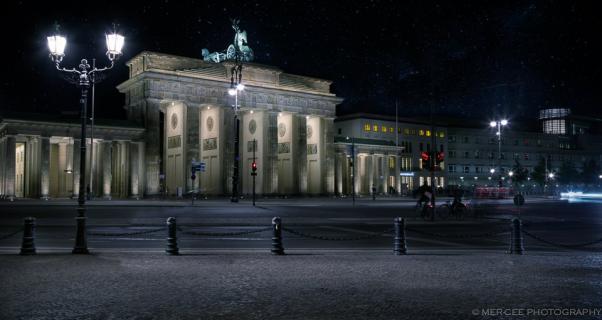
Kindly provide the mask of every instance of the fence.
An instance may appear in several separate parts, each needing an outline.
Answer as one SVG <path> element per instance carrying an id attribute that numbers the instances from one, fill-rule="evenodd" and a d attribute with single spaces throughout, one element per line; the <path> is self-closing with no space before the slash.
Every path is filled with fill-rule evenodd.
<path id="1" fill-rule="evenodd" d="M 602 238 L 581 243 L 561 243 L 544 238 L 524 229 L 521 221 L 517 218 L 513 219 L 511 225 L 488 232 L 467 234 L 463 233 L 450 234 L 433 232 L 407 227 L 404 218 L 394 218 L 393 227 L 380 231 L 365 231 L 366 235 L 348 237 L 342 236 L 331 236 L 305 232 L 294 228 L 283 226 L 282 219 L 275 216 L 272 220 L 272 225 L 267 227 L 260 227 L 250 230 L 223 232 L 208 232 L 191 230 L 192 226 L 177 226 L 175 218 L 171 217 L 167 219 L 166 225 L 148 230 L 142 230 L 123 232 L 87 232 L 88 236 L 109 237 L 138 236 L 166 232 L 167 238 L 166 253 L 173 255 L 179 254 L 178 233 L 194 237 L 233 237 L 252 234 L 260 234 L 268 231 L 272 231 L 270 252 L 277 255 L 283 255 L 285 250 L 283 232 L 301 238 L 325 241 L 357 241 L 368 240 L 383 237 L 393 237 L 393 254 L 400 255 L 407 254 L 408 248 L 406 232 L 433 238 L 452 239 L 457 240 L 483 238 L 491 238 L 509 234 L 509 248 L 508 253 L 517 254 L 524 254 L 524 236 L 549 246 L 565 249 L 583 249 L 602 243 Z M 29 217 L 24 219 L 24 226 L 16 229 L 4 235 L 0 235 L 0 241 L 10 239 L 18 234 L 23 233 L 20 255 L 29 255 L 36 254 L 35 239 L 35 218 Z"/>

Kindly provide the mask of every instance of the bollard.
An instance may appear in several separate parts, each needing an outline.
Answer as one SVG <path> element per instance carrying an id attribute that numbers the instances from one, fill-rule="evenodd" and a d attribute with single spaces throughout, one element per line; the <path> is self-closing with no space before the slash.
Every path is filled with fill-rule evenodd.
<path id="1" fill-rule="evenodd" d="M 273 231 L 272 242 L 272 246 L 271 250 L 272 254 L 277 255 L 284 255 L 284 250 L 282 240 L 282 231 L 281 218 L 279 217 L 274 217 L 272 220 Z"/>
<path id="2" fill-rule="evenodd" d="M 405 219 L 398 217 L 394 219 L 394 228 L 395 232 L 394 243 L 394 255 L 405 255 L 407 252 L 406 242 L 405 229 Z"/>
<path id="3" fill-rule="evenodd" d="M 176 218 L 170 216 L 167 220 L 167 225 L 168 233 L 167 242 L 166 253 L 170 255 L 178 255 L 179 251 L 177 243 L 177 231 Z"/>
<path id="4" fill-rule="evenodd" d="M 515 217 L 512 221 L 511 243 L 510 246 L 510 254 L 517 254 L 522 255 L 524 251 L 523 242 L 523 240 L 521 228 L 521 223 L 520 219 L 516 218 Z"/>
<path id="5" fill-rule="evenodd" d="M 20 255 L 32 255 L 36 254 L 36 250 L 34 241 L 35 235 L 35 218 L 31 217 L 26 217 L 24 220 L 24 225 L 22 243 L 20 253 Z"/>

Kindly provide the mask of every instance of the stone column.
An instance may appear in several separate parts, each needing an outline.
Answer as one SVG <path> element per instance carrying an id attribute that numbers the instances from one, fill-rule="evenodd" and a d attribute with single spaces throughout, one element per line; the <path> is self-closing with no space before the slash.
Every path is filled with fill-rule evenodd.
<path id="1" fill-rule="evenodd" d="M 41 144 L 40 149 L 40 197 L 43 199 L 49 199 L 50 179 L 50 154 L 51 150 L 50 145 L 50 137 L 41 137 L 40 140 Z"/>
<path id="2" fill-rule="evenodd" d="M 4 159 L 6 163 L 5 164 L 5 194 L 8 199 L 13 200 L 15 196 L 15 192 L 16 156 L 16 138 L 13 136 L 6 136 L 6 154 Z"/>
<path id="3" fill-rule="evenodd" d="M 307 193 L 308 184 L 307 159 L 307 119 L 305 115 L 295 115 L 297 123 L 297 128 L 298 132 L 296 141 L 297 147 L 292 149 L 294 149 L 296 153 L 295 158 L 297 163 L 298 181 L 298 193 L 303 194 Z"/>
<path id="4" fill-rule="evenodd" d="M 354 166 L 352 169 L 352 175 L 355 176 L 351 178 L 355 180 L 355 193 L 357 194 L 361 194 L 362 192 L 363 181 L 362 180 L 365 176 L 365 169 L 364 167 L 365 159 L 363 155 L 359 155 L 356 151 L 356 154 Z"/>
<path id="5" fill-rule="evenodd" d="M 335 173 L 336 185 L 335 192 L 338 196 L 339 195 L 343 194 L 343 177 L 342 179 L 343 168 L 344 154 L 339 152 L 337 152 L 335 158 Z"/>
<path id="6" fill-rule="evenodd" d="M 107 199 L 111 199 L 111 190 L 112 174 L 111 159 L 111 155 L 112 141 L 103 141 L 101 150 L 102 154 L 102 163 L 103 181 L 102 186 L 103 194 L 103 198 Z"/>
<path id="7" fill-rule="evenodd" d="M 333 118 L 322 118 L 323 142 L 322 140 L 323 150 L 323 167 L 322 175 L 323 173 L 322 191 L 330 195 L 334 194 L 335 171 L 334 164 L 335 160 L 334 145 L 334 129 Z"/>
<path id="8" fill-rule="evenodd" d="M 265 169 L 263 176 L 263 190 L 259 192 L 265 194 L 274 194 L 278 192 L 278 137 L 277 120 L 278 112 L 265 112 L 264 120 L 265 122 L 263 135 L 264 159 L 264 165 Z M 246 167 L 240 172 L 248 172 Z"/>
<path id="9" fill-rule="evenodd" d="M 384 155 L 382 156 L 381 157 L 381 174 L 383 178 L 381 179 L 382 185 L 382 191 L 384 194 L 388 194 L 388 181 L 390 169 L 389 168 L 388 162 L 389 158 L 388 155 Z"/>
<path id="10" fill-rule="evenodd" d="M 141 186 L 140 182 L 140 171 L 141 167 L 140 162 L 140 148 L 138 143 L 134 142 L 129 142 L 130 160 L 130 197 L 135 199 L 139 199 L 140 197 Z"/>
<path id="11" fill-rule="evenodd" d="M 372 188 L 374 185 L 374 159 L 373 161 L 374 155 L 365 155 L 366 180 L 366 184 L 367 194 L 372 194 Z"/>
<path id="12" fill-rule="evenodd" d="M 159 155 L 160 139 L 160 101 L 153 99 L 147 99 L 146 102 L 145 145 L 145 163 L 146 175 L 145 184 L 146 182 L 145 193 L 148 195 L 155 195 L 159 193 L 160 153 Z"/>
<path id="13" fill-rule="evenodd" d="M 72 163 L 73 168 L 73 172 L 72 176 L 73 180 L 73 193 L 72 197 L 77 198 L 79 194 L 80 174 L 80 149 L 81 139 L 74 139 L 72 145 L 73 165 Z"/>
<path id="14" fill-rule="evenodd" d="M 198 190 L 200 177 L 200 172 L 195 173 L 197 177 L 194 181 L 191 179 L 190 168 L 193 161 L 201 161 L 199 141 L 200 132 L 199 131 L 199 125 L 200 107 L 197 105 L 184 105 L 185 111 L 186 124 L 184 128 L 183 139 L 186 139 L 185 148 L 184 152 L 185 152 L 184 174 L 186 179 L 186 189 L 189 191 Z"/>

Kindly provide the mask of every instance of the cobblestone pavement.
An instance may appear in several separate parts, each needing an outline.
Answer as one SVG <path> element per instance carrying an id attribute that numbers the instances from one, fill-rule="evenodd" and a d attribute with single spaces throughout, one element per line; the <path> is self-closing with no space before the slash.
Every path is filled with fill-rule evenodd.
<path id="1" fill-rule="evenodd" d="M 534 319 L 600 319 L 595 310 L 602 311 L 602 255 L 589 253 L 529 253 L 523 256 L 476 252 L 420 252 L 405 256 L 392 256 L 389 251 L 373 253 L 353 252 L 295 251 L 285 256 L 272 256 L 264 252 L 249 251 L 233 253 L 185 254 L 178 256 L 167 256 L 161 253 L 105 253 L 82 256 L 59 254 L 42 254 L 35 256 L 0 255 L 0 310 L 2 319 Z M 526 310 L 530 308 L 586 308 L 591 313 L 583 316 L 558 317 L 554 316 L 487 315 L 498 309 Z"/>

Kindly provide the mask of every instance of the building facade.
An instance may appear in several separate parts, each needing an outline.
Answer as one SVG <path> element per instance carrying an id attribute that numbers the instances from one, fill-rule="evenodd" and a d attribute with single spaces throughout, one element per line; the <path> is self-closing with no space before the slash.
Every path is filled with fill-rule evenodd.
<path id="1" fill-rule="evenodd" d="M 196 59 L 149 52 L 143 52 L 129 61 L 130 79 L 118 86 L 118 90 L 126 95 L 126 108 L 129 120 L 145 126 L 144 178 L 145 195 L 156 195 L 163 191 L 173 195 L 177 190 L 192 191 L 217 195 L 231 193 L 234 156 L 234 110 L 235 98 L 229 95 L 231 62 L 214 63 Z M 288 74 L 278 68 L 245 62 L 241 79 L 246 88 L 237 95 L 240 124 L 240 184 L 242 194 L 250 193 L 252 188 L 250 170 L 254 152 L 258 170 L 256 189 L 258 194 L 332 194 L 334 190 L 333 122 L 335 117 L 335 108 L 342 100 L 330 92 L 330 81 Z M 190 168 L 193 161 L 204 161 L 206 170 L 199 175 L 199 179 L 191 179 Z"/>
<path id="2" fill-rule="evenodd" d="M 231 194 L 234 158 L 235 104 L 239 121 L 239 194 L 249 194 L 253 188 L 251 164 L 257 162 L 256 192 L 261 195 L 320 195 L 379 194 L 404 195 L 424 184 L 438 187 L 494 185 L 497 180 L 491 169 L 497 169 L 497 177 L 505 177 L 517 160 L 530 171 L 544 158 L 550 172 L 556 172 L 564 161 L 572 161 L 578 168 L 587 161 L 602 162 L 602 138 L 599 134 L 602 121 L 573 115 L 566 107 L 540 110 L 538 128 L 511 123 L 503 129 L 500 146 L 494 131 L 485 123 L 456 122 L 451 119 L 438 119 L 432 123 L 429 119 L 399 118 L 368 114 L 357 114 L 335 117 L 336 105 L 343 101 L 330 91 L 331 81 L 289 74 L 275 67 L 245 62 L 241 79 L 246 88 L 234 97 L 229 95 L 232 64 L 151 52 L 142 52 L 127 62 L 130 78 L 116 88 L 125 95 L 126 121 L 101 121 L 95 126 L 94 139 L 88 139 L 86 175 L 90 191 L 96 196 L 105 198 L 150 197 L 161 195 L 183 195 L 189 191 L 218 196 Z M 22 118 L 4 116 L 0 122 L 0 198 L 61 198 L 78 196 L 80 124 L 76 119 L 67 121 L 47 116 Z M 430 150 L 444 153 L 444 159 L 433 179 L 421 156 Z M 192 164 L 204 162 L 205 170 L 191 178 Z"/>
<path id="3" fill-rule="evenodd" d="M 444 159 L 435 172 L 435 185 L 442 188 L 455 187 L 498 186 L 501 179 L 503 186 L 512 186 L 510 172 L 517 162 L 531 174 L 540 162 L 544 160 L 546 173 L 558 174 L 564 162 L 571 162 L 577 171 L 582 171 L 585 164 L 592 161 L 599 167 L 602 162 L 602 136 L 600 132 L 602 120 L 571 115 L 570 109 L 542 109 L 539 114 L 539 122 L 527 123 L 511 123 L 501 129 L 501 138 L 498 142 L 497 128 L 491 128 L 488 122 L 474 122 L 469 120 L 437 119 L 434 125 L 418 119 L 398 118 L 369 114 L 356 114 L 339 117 L 335 120 L 335 141 L 337 184 L 336 192 L 340 194 L 351 194 L 354 180 L 356 193 L 362 194 L 383 193 L 405 194 L 423 184 L 431 185 L 430 171 L 426 168 L 421 158 L 422 151 L 430 151 L 433 146 L 444 153 Z M 537 187 L 529 178 L 522 187 Z M 352 152 L 352 144 L 355 151 L 355 159 Z"/>
<path id="4" fill-rule="evenodd" d="M 7 199 L 20 198 L 58 198 L 77 197 L 79 192 L 80 160 L 80 126 L 76 119 L 69 121 L 54 119 L 51 116 L 40 116 L 25 118 L 3 118 L 0 125 L 0 196 Z M 142 197 L 140 179 L 143 174 L 142 162 L 140 156 L 144 149 L 144 128 L 127 123 L 119 124 L 111 120 L 111 124 L 101 123 L 94 126 L 94 139 L 87 139 L 87 154 L 86 177 L 92 193 L 107 199 L 131 197 Z M 91 127 L 87 133 L 91 135 Z"/>
<path id="5" fill-rule="evenodd" d="M 398 118 L 369 114 L 354 114 L 340 117 L 335 120 L 335 150 L 337 162 L 336 166 L 337 178 L 337 194 L 351 194 L 352 190 L 351 183 L 355 181 L 355 191 L 360 194 L 407 194 L 412 190 L 424 184 L 431 185 L 431 173 L 421 159 L 421 152 L 429 152 L 433 148 L 437 151 L 446 153 L 447 147 L 447 128 L 438 123 L 432 126 L 429 122 L 416 119 Z M 442 170 L 435 173 L 435 186 L 443 188 L 446 184 L 446 172 Z M 355 169 L 352 165 L 353 157 L 352 148 L 355 152 Z M 352 179 L 355 173 L 356 179 Z"/>

